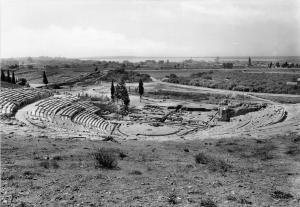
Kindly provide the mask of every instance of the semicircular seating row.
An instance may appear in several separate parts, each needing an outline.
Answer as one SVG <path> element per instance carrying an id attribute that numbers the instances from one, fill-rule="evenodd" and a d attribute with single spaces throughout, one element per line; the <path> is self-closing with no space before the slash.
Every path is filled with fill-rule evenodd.
<path id="1" fill-rule="evenodd" d="M 42 89 L 26 88 L 19 88 L 15 89 L 2 89 L 0 92 L 0 98 L 1 96 L 0 103 L 0 115 L 4 115 L 11 116 L 20 108 L 25 105 L 35 102 L 35 101 L 49 97 L 53 95 L 49 90 Z"/>
<path id="2" fill-rule="evenodd" d="M 53 124 L 57 118 L 61 120 L 69 120 L 76 124 L 83 126 L 89 129 L 95 129 L 101 134 L 106 134 L 104 135 L 110 134 L 113 129 L 115 124 L 109 122 L 96 114 L 94 113 L 100 110 L 100 109 L 91 103 L 87 102 L 79 101 L 78 97 L 72 96 L 54 96 L 56 97 L 51 97 L 41 101 L 35 105 L 38 106 L 29 114 L 33 117 L 38 118 L 44 121 L 52 122 Z"/>
<path id="3" fill-rule="evenodd" d="M 286 115 L 286 111 L 285 110 L 282 106 L 276 105 L 269 105 L 267 107 L 255 112 L 251 112 L 245 115 L 238 116 L 233 119 L 234 121 L 228 123 L 222 126 L 220 126 L 213 128 L 207 129 L 215 132 L 213 133 L 218 133 L 221 131 L 231 131 L 229 132 L 245 131 L 253 129 L 256 129 L 269 126 L 277 123 L 282 121 Z"/>

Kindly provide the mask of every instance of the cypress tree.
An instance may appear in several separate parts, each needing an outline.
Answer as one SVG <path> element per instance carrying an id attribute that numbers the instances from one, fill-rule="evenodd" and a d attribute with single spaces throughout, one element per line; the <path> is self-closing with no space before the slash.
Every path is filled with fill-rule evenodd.
<path id="1" fill-rule="evenodd" d="M 141 99 L 144 93 L 144 91 L 143 82 L 141 78 L 139 81 L 139 90 L 138 88 L 140 97 L 140 101 L 141 103 Z"/>
<path id="2" fill-rule="evenodd" d="M 43 73 L 43 82 L 46 86 L 48 83 L 48 82 L 45 71 Z"/>
<path id="3" fill-rule="evenodd" d="M 12 73 L 12 78 L 11 82 L 12 84 L 16 84 L 16 81 L 14 71 Z"/>
<path id="4" fill-rule="evenodd" d="M 128 92 L 126 87 L 125 82 L 124 80 L 121 80 L 118 84 L 116 88 L 116 98 L 121 99 L 126 107 L 126 109 L 128 108 L 130 101 Z"/>
<path id="5" fill-rule="evenodd" d="M 114 101 L 115 95 L 115 91 L 114 82 L 112 79 L 111 86 L 111 97 L 112 101 Z"/>
<path id="6" fill-rule="evenodd" d="M 6 79 L 5 74 L 3 70 L 1 70 L 1 81 L 6 81 Z"/>
<path id="7" fill-rule="evenodd" d="M 7 74 L 6 81 L 10 83 L 11 83 L 10 72 L 11 71 L 7 70 Z"/>

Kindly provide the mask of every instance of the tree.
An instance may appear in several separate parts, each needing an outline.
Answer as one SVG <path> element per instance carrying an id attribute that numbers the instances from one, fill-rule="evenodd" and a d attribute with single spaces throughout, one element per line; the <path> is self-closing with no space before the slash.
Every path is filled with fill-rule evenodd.
<path id="1" fill-rule="evenodd" d="M 272 68 L 273 64 L 272 61 L 269 65 L 269 68 Z"/>
<path id="2" fill-rule="evenodd" d="M 283 68 L 287 68 L 288 67 L 288 63 L 286 62 L 282 64 L 282 66 Z"/>
<path id="3" fill-rule="evenodd" d="M 122 80 L 117 84 L 116 89 L 116 97 L 117 99 L 121 99 L 123 102 L 125 106 L 126 111 L 127 110 L 130 102 L 129 95 L 126 87 L 125 82 L 126 81 Z"/>
<path id="4" fill-rule="evenodd" d="M 251 59 L 249 56 L 248 62 L 248 66 L 252 66 Z"/>
<path id="5" fill-rule="evenodd" d="M 1 70 L 1 81 L 6 81 L 6 79 L 5 74 L 3 70 Z"/>
<path id="6" fill-rule="evenodd" d="M 144 91 L 143 82 L 141 78 L 139 81 L 139 89 L 140 101 L 141 103 L 141 99 L 144 93 Z"/>
<path id="7" fill-rule="evenodd" d="M 6 81 L 10 83 L 11 81 L 10 75 L 10 71 L 8 70 L 7 69 L 7 74 Z"/>
<path id="8" fill-rule="evenodd" d="M 11 82 L 12 84 L 16 84 L 16 81 L 14 71 L 12 73 L 12 77 Z"/>
<path id="9" fill-rule="evenodd" d="M 46 86 L 48 83 L 48 82 L 45 71 L 43 73 L 43 82 Z"/>
<path id="10" fill-rule="evenodd" d="M 111 86 L 111 98 L 113 102 L 115 98 L 115 91 L 114 82 L 112 79 Z"/>

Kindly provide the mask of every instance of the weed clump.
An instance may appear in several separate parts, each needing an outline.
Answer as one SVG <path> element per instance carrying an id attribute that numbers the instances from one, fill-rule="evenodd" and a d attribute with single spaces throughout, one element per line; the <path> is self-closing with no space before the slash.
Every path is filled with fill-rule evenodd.
<path id="1" fill-rule="evenodd" d="M 48 168 L 53 167 L 53 169 L 58 169 L 59 167 L 58 162 L 57 164 L 56 160 L 44 160 L 40 162 L 39 165 L 44 168 L 46 169 L 50 169 Z"/>
<path id="2" fill-rule="evenodd" d="M 169 196 L 167 198 L 169 203 L 173 205 L 181 203 L 180 202 L 181 198 L 177 197 L 178 196 L 174 193 L 173 193 L 169 194 Z"/>
<path id="3" fill-rule="evenodd" d="M 132 170 L 134 171 L 130 172 L 130 174 L 135 175 L 142 175 L 142 172 L 138 170 Z"/>
<path id="4" fill-rule="evenodd" d="M 58 162 L 57 164 L 56 160 L 52 160 L 51 163 L 51 164 L 54 169 L 58 169 L 59 167 Z"/>
<path id="5" fill-rule="evenodd" d="M 50 165 L 49 161 L 47 160 L 43 160 L 45 161 L 41 161 L 39 164 L 40 166 L 46 169 L 49 169 Z"/>
<path id="6" fill-rule="evenodd" d="M 59 155 L 55 155 L 55 157 L 54 155 L 52 159 L 57 161 L 62 160 L 62 157 Z"/>
<path id="7" fill-rule="evenodd" d="M 196 163 L 203 164 L 208 164 L 212 159 L 211 157 L 204 154 L 204 153 L 201 152 L 199 153 L 196 155 L 195 154 L 195 159 Z"/>
<path id="8" fill-rule="evenodd" d="M 123 159 L 129 156 L 123 152 L 120 152 L 119 155 L 120 158 Z"/>
<path id="9" fill-rule="evenodd" d="M 209 199 L 205 199 L 201 200 L 201 206 L 206 207 L 217 207 L 217 206 L 214 202 L 214 201 L 208 198 Z"/>
<path id="10" fill-rule="evenodd" d="M 277 190 L 275 191 L 270 195 L 274 198 L 277 199 L 289 199 L 293 198 L 293 195 L 289 194 L 291 193 L 287 193 Z"/>
<path id="11" fill-rule="evenodd" d="M 258 148 L 254 151 L 253 156 L 260 159 L 264 161 L 269 160 L 274 158 L 274 155 L 273 157 L 272 152 L 275 148 L 275 146 L 271 144 L 269 145 L 267 144 L 263 146 L 259 148 Z"/>
<path id="12" fill-rule="evenodd" d="M 202 152 L 201 152 L 196 155 L 195 154 L 195 159 L 196 163 L 201 164 L 208 165 L 208 169 L 213 172 L 219 172 L 223 173 L 228 171 L 230 170 L 232 166 L 231 165 L 227 163 L 223 160 L 207 155 Z"/>
<path id="13" fill-rule="evenodd" d="M 296 146 L 293 145 L 291 146 L 289 146 L 287 152 L 286 150 L 286 154 L 293 156 L 300 154 L 300 146 L 294 145 Z"/>
<path id="14" fill-rule="evenodd" d="M 109 148 L 99 148 L 95 153 L 94 151 L 93 156 L 96 162 L 95 165 L 96 169 L 98 167 L 109 168 L 107 169 L 112 169 L 117 167 L 117 161 L 116 157 L 114 153 L 114 150 Z"/>

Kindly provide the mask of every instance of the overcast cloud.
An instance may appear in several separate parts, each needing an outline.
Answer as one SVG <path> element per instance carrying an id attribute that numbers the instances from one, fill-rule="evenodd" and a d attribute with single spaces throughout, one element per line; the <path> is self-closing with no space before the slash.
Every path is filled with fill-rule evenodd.
<path id="1" fill-rule="evenodd" d="M 105 1 L 87 0 L 1 0 L 1 57 L 32 56 L 57 56 L 76 57 L 99 56 L 243 56 L 251 56 L 300 55 L 300 0 L 294 0 L 184 0 L 147 0 L 109 0 Z"/>

